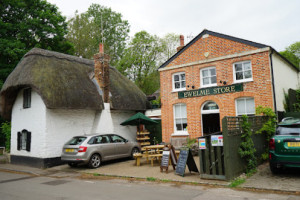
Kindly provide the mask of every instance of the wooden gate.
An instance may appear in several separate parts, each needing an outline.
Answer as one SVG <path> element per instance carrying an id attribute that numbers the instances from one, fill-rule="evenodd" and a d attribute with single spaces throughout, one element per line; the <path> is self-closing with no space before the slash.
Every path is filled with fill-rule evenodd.
<path id="1" fill-rule="evenodd" d="M 200 178 L 225 180 L 226 179 L 225 175 L 224 160 L 224 150 L 223 146 L 212 146 L 211 137 L 212 136 L 218 135 L 222 135 L 222 133 L 221 132 L 217 132 L 206 136 L 201 137 L 198 139 L 205 139 L 205 149 L 199 149 L 200 167 Z"/>

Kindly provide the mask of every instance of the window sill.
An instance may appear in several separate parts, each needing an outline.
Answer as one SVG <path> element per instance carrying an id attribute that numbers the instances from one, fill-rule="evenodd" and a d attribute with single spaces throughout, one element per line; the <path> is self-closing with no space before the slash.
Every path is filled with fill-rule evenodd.
<path id="1" fill-rule="evenodd" d="M 173 88 L 172 93 L 174 93 L 184 91 L 186 91 L 186 88 L 178 90 L 174 90 Z"/>
<path id="2" fill-rule="evenodd" d="M 210 87 L 215 87 L 219 85 L 215 84 L 213 85 L 208 85 L 199 87 L 199 89 L 209 88 Z"/>
<path id="3" fill-rule="evenodd" d="M 251 79 L 245 79 L 247 80 L 242 80 L 236 81 L 235 79 L 234 84 L 236 83 L 240 83 L 253 82 L 255 80 Z"/>
<path id="4" fill-rule="evenodd" d="M 188 132 L 183 132 L 185 131 L 181 132 L 177 132 L 170 135 L 172 136 L 189 136 Z"/>

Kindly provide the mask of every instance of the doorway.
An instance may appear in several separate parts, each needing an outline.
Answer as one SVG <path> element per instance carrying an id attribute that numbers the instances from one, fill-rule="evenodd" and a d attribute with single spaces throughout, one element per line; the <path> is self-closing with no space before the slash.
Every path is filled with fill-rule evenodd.
<path id="1" fill-rule="evenodd" d="M 211 134 L 216 132 L 220 132 L 220 120 L 219 109 L 218 105 L 214 102 L 213 101 L 209 101 L 203 104 L 201 111 L 202 117 L 202 130 L 203 136 L 206 135 Z"/>

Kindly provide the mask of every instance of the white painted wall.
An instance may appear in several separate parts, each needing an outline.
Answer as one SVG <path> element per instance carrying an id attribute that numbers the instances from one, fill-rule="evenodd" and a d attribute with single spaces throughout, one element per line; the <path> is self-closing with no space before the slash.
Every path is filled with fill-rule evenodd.
<path id="1" fill-rule="evenodd" d="M 284 111 L 283 100 L 284 102 L 284 89 L 287 93 L 289 88 L 295 89 L 299 88 L 299 74 L 296 69 L 295 69 L 287 63 L 279 56 L 275 53 L 273 55 L 272 53 L 273 70 L 274 74 L 275 90 L 277 109 L 277 111 Z"/>
<path id="2" fill-rule="evenodd" d="M 32 90 L 31 107 L 23 110 L 23 90 L 19 92 L 19 93 L 13 107 L 12 114 L 11 154 L 14 155 L 42 158 L 52 158 L 61 156 L 62 148 L 65 143 L 74 136 L 95 133 L 113 133 L 118 134 L 129 140 L 136 141 L 136 126 L 121 126 L 120 123 L 121 123 L 136 113 L 132 111 L 111 111 L 109 104 L 105 104 L 105 109 L 101 112 L 90 110 L 53 109 L 47 109 L 42 99 L 36 92 Z M 25 150 L 17 151 L 17 133 L 25 129 L 31 132 L 31 149 L 30 153 Z"/>
<path id="3" fill-rule="evenodd" d="M 146 110 L 145 115 L 146 116 L 150 118 L 153 117 L 160 118 L 161 116 L 161 108 L 158 108 L 154 109 L 150 109 Z"/>
<path id="4" fill-rule="evenodd" d="M 44 158 L 59 157 L 61 156 L 62 150 L 63 145 L 74 136 L 82 135 L 91 133 L 94 121 L 96 111 L 92 110 L 83 110 L 61 109 L 47 109 L 46 120 L 47 120 L 46 125 L 46 130 L 45 137 L 47 138 L 43 155 Z"/>
<path id="5" fill-rule="evenodd" d="M 46 107 L 41 98 L 33 89 L 31 95 L 31 107 L 24 109 L 23 106 L 23 90 L 21 90 L 17 96 L 13 106 L 12 113 L 12 119 L 11 124 L 12 122 L 11 133 L 11 155 L 37 157 L 41 158 L 44 157 L 46 151 L 45 144 L 46 140 L 45 136 L 46 130 Z M 17 148 L 17 133 L 25 129 L 31 133 L 31 151 L 27 152 L 26 150 L 22 150 L 18 151 Z"/>
<path id="6" fill-rule="evenodd" d="M 121 126 L 120 124 L 135 114 L 137 113 L 133 111 L 125 111 L 111 110 L 112 119 L 112 123 L 114 127 L 114 133 L 119 135 L 131 141 L 136 141 L 136 138 L 137 126 Z"/>

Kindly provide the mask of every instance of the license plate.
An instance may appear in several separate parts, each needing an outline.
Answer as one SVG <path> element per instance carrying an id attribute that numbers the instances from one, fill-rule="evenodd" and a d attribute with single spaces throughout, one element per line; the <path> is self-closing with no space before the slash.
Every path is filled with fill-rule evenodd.
<path id="1" fill-rule="evenodd" d="M 300 142 L 288 142 L 288 147 L 300 147 Z"/>
<path id="2" fill-rule="evenodd" d="M 65 152 L 74 152 L 74 149 L 65 149 Z"/>

